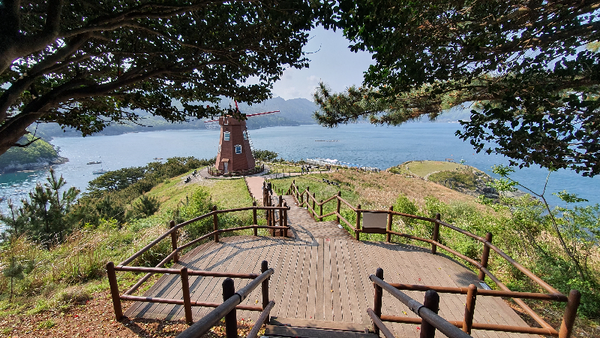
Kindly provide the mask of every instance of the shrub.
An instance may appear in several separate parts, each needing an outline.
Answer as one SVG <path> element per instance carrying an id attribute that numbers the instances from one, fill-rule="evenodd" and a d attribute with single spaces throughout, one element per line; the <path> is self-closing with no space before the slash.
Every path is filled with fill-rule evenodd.
<path id="1" fill-rule="evenodd" d="M 415 203 L 409 199 L 409 198 L 402 194 L 400 194 L 396 200 L 394 206 L 394 211 L 400 212 L 402 213 L 414 215 L 418 215 L 419 210 Z M 410 225 L 414 225 L 417 220 L 413 218 L 405 217 L 401 217 L 405 224 Z"/>
<path id="2" fill-rule="evenodd" d="M 157 198 L 145 195 L 141 195 L 143 196 L 133 205 L 133 212 L 135 216 L 143 218 L 148 217 L 154 214 L 158 211 L 160 207 L 160 203 Z"/>

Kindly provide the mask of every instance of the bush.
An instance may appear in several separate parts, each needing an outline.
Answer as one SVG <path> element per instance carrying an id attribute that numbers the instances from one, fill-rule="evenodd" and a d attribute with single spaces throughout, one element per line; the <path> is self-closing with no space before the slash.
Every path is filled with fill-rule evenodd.
<path id="1" fill-rule="evenodd" d="M 455 188 L 456 186 L 460 186 L 470 190 L 475 190 L 477 186 L 478 177 L 470 170 L 463 170 L 461 171 L 442 171 L 432 174 L 428 176 L 428 180 L 445 186 L 451 188 Z"/>
<path id="2" fill-rule="evenodd" d="M 179 210 L 179 217 L 182 220 L 188 220 L 211 212 L 213 207 L 210 194 L 205 187 L 201 187 L 195 191 L 190 198 L 186 198 L 186 202 Z M 186 226 L 185 230 L 188 236 L 192 239 L 199 237 L 211 231 L 213 227 L 213 222 L 211 217 L 209 217 Z"/>
<path id="3" fill-rule="evenodd" d="M 400 194 L 396 200 L 395 204 L 393 206 L 395 211 L 407 214 L 415 215 L 419 215 L 419 210 L 415 203 L 409 199 L 409 198 L 402 194 Z M 401 217 L 405 224 L 410 225 L 415 224 L 417 220 L 413 218 L 405 217 Z"/>
<path id="4" fill-rule="evenodd" d="M 136 217 L 143 218 L 148 217 L 154 214 L 158 211 L 160 207 L 160 203 L 157 198 L 145 195 L 141 195 L 143 196 L 133 205 L 133 212 Z"/>

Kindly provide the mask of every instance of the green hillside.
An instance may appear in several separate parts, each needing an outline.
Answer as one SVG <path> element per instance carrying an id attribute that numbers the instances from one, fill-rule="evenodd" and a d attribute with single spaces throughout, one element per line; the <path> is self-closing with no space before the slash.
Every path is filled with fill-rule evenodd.
<path id="1" fill-rule="evenodd" d="M 28 169 L 35 165 L 36 166 L 44 166 L 58 162 L 59 157 L 56 151 L 51 144 L 41 139 L 40 139 L 25 147 L 14 147 L 10 149 L 5 153 L 0 156 L 0 171 L 6 171 Z M 19 143 L 25 144 L 31 140 L 34 137 L 30 135 L 22 138 Z"/>

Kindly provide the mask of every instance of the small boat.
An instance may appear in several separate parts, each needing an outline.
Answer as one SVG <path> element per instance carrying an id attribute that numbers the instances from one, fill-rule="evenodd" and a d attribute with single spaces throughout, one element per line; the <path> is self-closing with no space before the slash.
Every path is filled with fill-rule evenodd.
<path id="1" fill-rule="evenodd" d="M 103 162 L 99 161 L 89 161 L 91 162 L 87 162 L 87 165 L 101 164 Z"/>
<path id="2" fill-rule="evenodd" d="M 154 160 L 161 160 L 164 158 L 160 157 L 155 157 Z"/>
<path id="3" fill-rule="evenodd" d="M 93 171 L 93 174 L 96 175 L 100 175 L 108 172 L 109 171 L 102 169 L 97 170 Z"/>

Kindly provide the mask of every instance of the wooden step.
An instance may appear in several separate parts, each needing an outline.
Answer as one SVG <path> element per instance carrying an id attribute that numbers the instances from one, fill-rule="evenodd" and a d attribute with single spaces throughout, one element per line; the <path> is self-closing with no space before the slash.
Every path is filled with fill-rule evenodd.
<path id="1" fill-rule="evenodd" d="M 272 317 L 270 323 L 272 324 L 266 326 L 265 336 L 293 337 L 316 338 L 323 338 L 330 337 L 335 338 L 339 337 L 362 338 L 374 338 L 378 336 L 368 332 L 366 326 L 352 323 L 332 322 L 290 318 Z"/>
<path id="2" fill-rule="evenodd" d="M 272 316 L 270 320 L 270 324 L 274 325 L 283 326 L 302 327 L 307 328 L 320 328 L 332 330 L 351 331 L 363 332 L 371 326 L 352 323 L 342 322 L 336 322 L 322 321 L 307 319 L 288 318 Z"/>
<path id="3" fill-rule="evenodd" d="M 285 326 L 267 325 L 264 336 L 273 337 L 281 337 L 316 338 L 377 338 L 378 336 L 372 333 L 368 333 L 351 331 L 331 330 L 316 328 L 311 328 L 293 327 Z"/>

